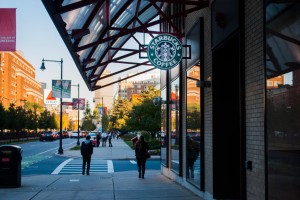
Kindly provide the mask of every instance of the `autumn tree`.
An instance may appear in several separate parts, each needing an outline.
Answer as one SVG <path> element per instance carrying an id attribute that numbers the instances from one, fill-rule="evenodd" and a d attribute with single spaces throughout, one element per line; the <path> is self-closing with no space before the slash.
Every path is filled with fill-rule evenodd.
<path id="1" fill-rule="evenodd" d="M 131 130 L 140 131 L 146 131 L 148 132 L 154 137 L 156 133 L 160 130 L 161 115 L 160 111 L 160 107 L 153 104 L 153 100 L 155 96 L 156 97 L 160 95 L 160 94 L 159 90 L 157 90 L 153 87 L 151 86 L 146 90 L 141 93 L 141 101 L 140 103 L 133 106 L 131 112 L 129 113 L 129 117 L 127 121 L 127 128 Z"/>
<path id="2" fill-rule="evenodd" d="M 82 129 L 88 131 L 96 130 L 95 129 L 96 127 L 94 123 L 93 122 L 93 117 L 90 106 L 88 101 L 87 101 L 84 113 L 84 117 L 82 125 Z"/>
<path id="3" fill-rule="evenodd" d="M 129 112 L 131 111 L 132 105 L 128 100 L 124 98 L 118 97 L 118 99 L 114 101 L 114 103 L 110 113 L 109 122 L 109 129 L 116 129 L 122 131 L 126 131 L 126 122 L 128 118 Z"/>

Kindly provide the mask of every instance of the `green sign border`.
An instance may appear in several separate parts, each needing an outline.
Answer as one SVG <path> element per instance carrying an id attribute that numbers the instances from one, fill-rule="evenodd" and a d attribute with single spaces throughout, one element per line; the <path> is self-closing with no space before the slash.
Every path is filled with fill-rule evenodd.
<path id="1" fill-rule="evenodd" d="M 147 49 L 147 56 L 152 65 L 159 69 L 166 70 L 170 69 L 176 66 L 181 62 L 183 53 L 182 50 L 182 44 L 180 40 L 176 37 L 174 35 L 168 34 L 162 34 L 153 38 L 150 42 Z M 161 49 L 162 45 L 165 45 L 165 50 L 168 52 L 166 56 L 170 56 L 170 53 L 174 55 L 171 55 L 171 59 L 165 60 L 161 59 L 157 53 L 161 53 L 160 49 Z"/>

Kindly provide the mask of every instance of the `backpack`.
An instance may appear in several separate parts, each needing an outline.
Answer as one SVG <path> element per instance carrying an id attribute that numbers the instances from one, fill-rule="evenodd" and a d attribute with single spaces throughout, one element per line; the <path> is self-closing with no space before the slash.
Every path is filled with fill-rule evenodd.
<path id="1" fill-rule="evenodd" d="M 81 144 L 81 155 L 90 155 L 91 153 L 91 149 L 90 151 L 89 144 L 85 141 L 84 140 Z"/>

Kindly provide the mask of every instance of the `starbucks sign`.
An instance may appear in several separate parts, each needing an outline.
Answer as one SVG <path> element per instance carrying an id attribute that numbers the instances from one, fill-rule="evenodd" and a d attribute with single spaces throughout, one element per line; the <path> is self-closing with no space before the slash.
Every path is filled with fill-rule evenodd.
<path id="1" fill-rule="evenodd" d="M 157 68 L 164 70 L 170 69 L 174 67 L 179 64 L 182 58 L 182 45 L 180 40 L 176 37 L 172 35 L 168 34 L 163 34 L 155 37 L 151 40 L 148 46 L 147 52 L 149 60 L 153 66 L 154 65 Z"/>

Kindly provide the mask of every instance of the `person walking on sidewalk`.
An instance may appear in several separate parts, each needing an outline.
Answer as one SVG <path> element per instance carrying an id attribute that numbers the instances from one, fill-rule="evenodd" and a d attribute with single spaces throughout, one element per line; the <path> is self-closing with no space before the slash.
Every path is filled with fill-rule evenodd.
<path id="1" fill-rule="evenodd" d="M 140 178 L 144 179 L 145 171 L 146 162 L 147 158 L 147 154 L 149 149 L 149 145 L 148 144 L 145 140 L 143 135 L 141 135 L 135 145 L 135 154 L 137 162 L 138 168 L 139 178 Z"/>
<path id="2" fill-rule="evenodd" d="M 97 133 L 96 138 L 97 145 L 95 146 L 99 147 L 100 143 L 100 139 L 101 139 L 100 133 Z"/>
<path id="3" fill-rule="evenodd" d="M 109 147 L 112 147 L 112 133 L 111 131 L 108 135 Z"/>
<path id="4" fill-rule="evenodd" d="M 89 175 L 90 167 L 91 157 L 93 153 L 93 145 L 91 141 L 90 140 L 91 136 L 89 135 L 87 135 L 86 138 L 86 140 L 81 143 L 81 153 L 83 161 L 82 168 L 82 175 L 86 174 L 85 173 L 85 169 L 87 164 L 87 175 Z"/>

